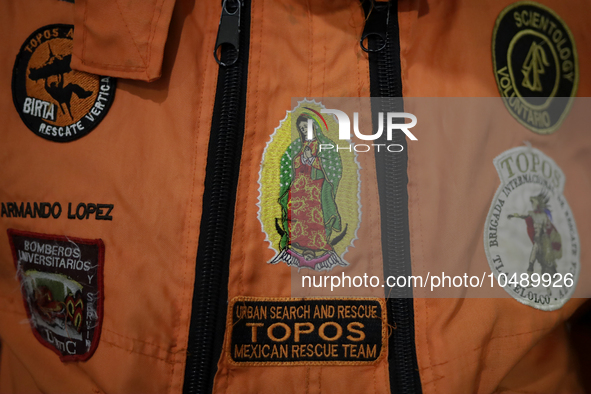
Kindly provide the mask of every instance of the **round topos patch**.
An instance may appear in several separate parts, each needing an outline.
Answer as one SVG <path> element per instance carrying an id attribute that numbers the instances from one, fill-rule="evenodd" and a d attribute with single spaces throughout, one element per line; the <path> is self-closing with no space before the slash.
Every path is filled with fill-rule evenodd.
<path id="1" fill-rule="evenodd" d="M 493 67 L 500 95 L 505 98 L 505 105 L 513 117 L 526 127 L 539 134 L 550 134 L 558 129 L 569 111 L 578 86 L 579 76 L 577 52 L 573 36 L 565 22 L 550 8 L 531 1 L 522 1 L 511 4 L 502 11 L 498 17 L 493 31 L 492 40 Z"/>
<path id="2" fill-rule="evenodd" d="M 40 28 L 28 37 L 17 56 L 13 71 L 12 84 L 13 100 L 18 113 L 27 127 L 42 138 L 58 142 L 69 142 L 80 138 L 91 132 L 106 115 L 114 99 L 116 80 L 110 77 L 103 77 L 73 70 L 70 66 L 73 46 L 73 25 L 55 24 Z"/>
<path id="3" fill-rule="evenodd" d="M 494 159 L 494 164 L 500 177 L 501 183 L 492 201 L 485 225 L 484 234 L 484 248 L 489 264 L 499 283 L 512 296 L 520 302 L 538 309 L 549 311 L 561 308 L 573 295 L 579 277 L 580 265 L 580 246 L 578 234 L 573 214 L 563 194 L 565 177 L 562 171 L 553 160 L 537 149 L 529 147 L 519 147 L 508 150 Z"/>

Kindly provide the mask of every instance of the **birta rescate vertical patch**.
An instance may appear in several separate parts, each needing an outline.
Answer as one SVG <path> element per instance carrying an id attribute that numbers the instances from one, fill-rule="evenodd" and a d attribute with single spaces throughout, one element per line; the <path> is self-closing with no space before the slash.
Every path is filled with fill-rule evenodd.
<path id="1" fill-rule="evenodd" d="M 374 364 L 384 356 L 387 346 L 387 333 L 386 312 L 384 300 L 373 298 L 316 298 L 312 299 L 237 297 L 231 300 L 228 310 L 226 352 L 231 363 L 238 366 L 337 365 L 355 365 Z"/>
<path id="2" fill-rule="evenodd" d="M 33 333 L 40 343 L 55 352 L 62 361 L 86 361 L 92 356 L 98 345 L 101 331 L 103 315 L 103 281 L 104 245 L 101 239 L 84 239 L 60 235 L 50 235 L 9 229 L 7 232 L 26 310 Z"/>
<path id="3" fill-rule="evenodd" d="M 579 79 L 578 57 L 574 38 L 566 23 L 551 9 L 538 3 L 530 1 L 520 1 L 507 6 L 497 18 L 492 37 L 493 68 L 500 94 L 504 99 L 505 106 L 514 118 L 533 132 L 541 134 L 549 134 L 557 131 L 570 110 L 578 87 Z"/>
<path id="4" fill-rule="evenodd" d="M 17 111 L 26 126 L 35 134 L 45 139 L 57 142 L 68 142 L 76 140 L 90 133 L 103 119 L 109 110 L 114 98 L 116 82 L 114 78 L 90 74 L 70 69 L 70 63 L 72 55 L 74 27 L 71 25 L 56 24 L 43 27 L 37 30 L 26 39 L 19 52 L 13 69 L 12 84 L 13 101 Z"/>

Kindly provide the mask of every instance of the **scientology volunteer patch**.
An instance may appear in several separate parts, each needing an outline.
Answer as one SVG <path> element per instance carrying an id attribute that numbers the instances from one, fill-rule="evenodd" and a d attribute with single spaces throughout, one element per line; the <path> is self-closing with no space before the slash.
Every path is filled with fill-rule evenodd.
<path id="1" fill-rule="evenodd" d="M 228 310 L 228 341 L 226 341 L 226 352 L 231 363 L 238 366 L 299 365 L 354 365 L 373 364 L 379 361 L 384 354 L 387 346 L 387 330 L 385 301 L 377 298 L 273 298 L 235 297 L 230 303 Z"/>
<path id="2" fill-rule="evenodd" d="M 103 307 L 103 278 L 104 244 L 100 239 L 83 239 L 66 236 L 41 234 L 9 229 L 8 236 L 18 277 L 20 281 L 24 303 L 33 333 L 39 342 L 56 353 L 62 361 L 85 361 L 91 357 L 98 345 L 102 325 Z"/>
<path id="3" fill-rule="evenodd" d="M 28 37 L 22 46 L 15 62 L 12 79 L 12 89 L 14 105 L 25 125 L 37 135 L 48 140 L 59 142 L 67 142 L 76 140 L 88 134 L 100 123 L 107 113 L 114 99 L 116 80 L 109 77 L 103 77 L 72 70 L 70 66 L 73 46 L 73 33 L 74 29 L 73 25 L 55 24 L 40 28 Z"/>
<path id="4" fill-rule="evenodd" d="M 578 280 L 580 268 L 580 243 L 573 214 L 563 194 L 565 183 L 564 173 L 553 160 L 539 150 L 531 147 L 519 147 L 508 150 L 494 159 L 494 164 L 498 172 L 501 183 L 492 201 L 484 229 L 484 248 L 488 262 L 499 283 L 509 294 L 520 302 L 538 309 L 548 311 L 559 309 L 572 297 Z"/>
<path id="5" fill-rule="evenodd" d="M 500 94 L 504 99 L 505 106 L 515 119 L 532 131 L 541 134 L 549 134 L 555 132 L 568 114 L 578 87 L 579 75 L 577 52 L 573 36 L 565 22 L 550 8 L 531 1 L 522 1 L 511 4 L 500 13 L 495 24 L 492 37 L 493 68 Z"/>

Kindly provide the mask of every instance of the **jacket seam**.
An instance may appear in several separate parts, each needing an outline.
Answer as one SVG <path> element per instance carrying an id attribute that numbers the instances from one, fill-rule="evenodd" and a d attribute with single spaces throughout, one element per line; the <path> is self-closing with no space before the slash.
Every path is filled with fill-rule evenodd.
<path id="1" fill-rule="evenodd" d="M 141 53 L 134 37 L 133 36 L 131 31 L 126 20 L 125 16 L 120 7 L 119 2 L 118 0 L 114 0 L 115 3 L 121 16 L 124 23 L 131 39 L 138 54 L 145 68 L 149 67 L 148 66 L 145 59 L 144 58 Z M 152 19 L 153 20 L 155 9 L 153 12 Z"/>
<path id="2" fill-rule="evenodd" d="M 81 62 L 86 65 L 92 65 L 99 66 L 106 69 L 122 70 L 139 71 L 144 71 L 148 68 L 144 66 L 129 66 L 103 63 L 85 59 L 84 58 L 80 60 L 82 61 Z"/>
<path id="3" fill-rule="evenodd" d="M 169 364 L 173 364 L 182 363 L 182 361 L 172 359 L 168 359 L 161 357 L 144 353 L 137 350 L 131 349 L 126 348 L 120 345 L 114 343 L 110 341 L 103 338 L 101 341 L 111 346 L 122 349 L 128 352 L 155 359 L 162 361 Z M 174 353 L 169 353 L 172 354 Z"/>
<path id="4" fill-rule="evenodd" d="M 151 59 L 153 42 L 156 36 L 158 29 L 158 24 L 160 20 L 162 13 L 162 9 L 166 0 L 162 0 L 158 8 L 158 12 L 156 16 L 156 10 L 154 10 L 152 20 L 152 24 L 151 35 L 148 44 L 148 54 L 146 68 L 148 69 L 151 63 Z M 156 19 L 154 23 L 154 18 Z"/>
<path id="5" fill-rule="evenodd" d="M 468 353 L 480 350 L 482 348 L 487 345 L 482 345 L 474 348 L 467 352 L 463 353 L 457 357 L 452 358 L 440 363 L 430 365 L 419 369 L 421 371 L 430 369 L 447 364 L 447 363 L 463 358 Z M 530 334 L 537 332 L 553 329 L 557 327 L 554 325 L 552 326 L 545 327 L 538 329 L 524 332 L 520 333 L 498 336 L 491 337 L 488 342 L 489 343 L 494 340 L 519 336 Z"/>
<path id="6" fill-rule="evenodd" d="M 102 330 L 111 333 L 120 337 L 123 338 L 134 341 L 134 342 L 138 342 L 155 347 L 164 351 L 168 353 L 174 354 L 175 352 L 160 345 L 154 343 L 139 339 L 126 336 L 104 327 L 103 326 Z"/>

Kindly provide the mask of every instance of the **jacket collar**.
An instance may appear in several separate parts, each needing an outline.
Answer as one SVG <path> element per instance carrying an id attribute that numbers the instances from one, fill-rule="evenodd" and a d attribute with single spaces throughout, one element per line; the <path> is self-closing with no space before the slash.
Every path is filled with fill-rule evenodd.
<path id="1" fill-rule="evenodd" d="M 148 81 L 160 78 L 164 49 L 175 0 L 75 0 L 74 33 L 74 44 L 71 68 L 99 75 Z"/>

